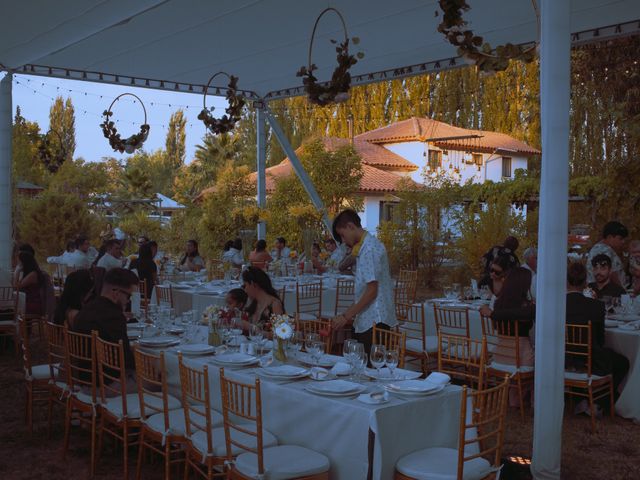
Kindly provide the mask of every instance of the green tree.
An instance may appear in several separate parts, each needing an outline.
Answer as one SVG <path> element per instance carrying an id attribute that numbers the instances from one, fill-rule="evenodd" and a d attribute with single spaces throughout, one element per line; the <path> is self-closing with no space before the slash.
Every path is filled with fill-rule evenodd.
<path id="1" fill-rule="evenodd" d="M 18 105 L 14 119 L 12 135 L 12 154 L 13 176 L 14 182 L 19 180 L 31 182 L 45 187 L 48 178 L 44 167 L 38 157 L 38 149 L 40 130 L 39 125 L 35 122 L 29 122 L 23 117 L 19 106 Z"/>
<path id="2" fill-rule="evenodd" d="M 75 133 L 75 116 L 74 109 L 71 98 L 67 98 L 65 102 L 61 96 L 58 96 L 51 107 L 49 115 L 49 128 L 53 133 L 50 138 L 52 149 L 59 152 L 62 147 L 66 153 L 66 160 L 72 160 L 74 155 L 76 146 Z"/>
<path id="3" fill-rule="evenodd" d="M 176 172 L 184 165 L 186 154 L 186 117 L 181 109 L 173 113 L 170 118 L 165 144 L 166 159 L 173 174 Z"/>

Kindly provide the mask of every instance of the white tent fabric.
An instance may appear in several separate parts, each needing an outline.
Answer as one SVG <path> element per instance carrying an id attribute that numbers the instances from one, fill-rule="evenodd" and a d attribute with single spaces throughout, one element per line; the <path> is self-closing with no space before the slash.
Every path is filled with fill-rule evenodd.
<path id="1" fill-rule="evenodd" d="M 155 195 L 159 202 L 159 210 L 168 210 L 185 209 L 184 205 L 183 205 L 168 197 L 160 193 L 156 193 Z"/>

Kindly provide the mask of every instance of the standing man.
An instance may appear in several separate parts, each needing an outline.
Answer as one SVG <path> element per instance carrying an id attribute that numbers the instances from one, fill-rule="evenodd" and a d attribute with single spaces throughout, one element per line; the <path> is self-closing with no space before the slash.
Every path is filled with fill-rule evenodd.
<path id="1" fill-rule="evenodd" d="M 124 263 L 122 256 L 122 248 L 120 240 L 115 239 L 111 239 L 106 242 L 106 252 L 98 261 L 96 266 L 101 267 L 108 271 L 114 268 L 122 268 Z"/>
<path id="2" fill-rule="evenodd" d="M 352 255 L 356 258 L 355 283 L 355 303 L 349 307 L 346 311 L 332 320 L 334 328 L 339 329 L 345 326 L 353 326 L 355 333 L 355 339 L 364 344 L 365 352 L 369 353 L 373 340 L 373 326 L 387 330 L 397 324 L 393 299 L 393 286 L 390 274 L 387 255 L 384 245 L 375 237 L 362 228 L 360 218 L 354 210 L 348 209 L 341 212 L 334 220 L 332 228 L 334 237 L 352 249 Z"/>
<path id="3" fill-rule="evenodd" d="M 531 272 L 531 283 L 529 291 L 530 292 L 531 300 L 535 302 L 536 298 L 536 286 L 537 264 L 537 249 L 534 247 L 529 247 L 524 251 L 523 256 L 524 262 L 521 266 Z"/>
<path id="4" fill-rule="evenodd" d="M 624 269 L 623 264 L 617 252 L 622 252 L 624 246 L 625 240 L 629 233 L 627 228 L 619 222 L 615 221 L 610 221 L 604 226 L 602 240 L 595 244 L 591 249 L 588 255 L 587 265 L 588 277 L 588 282 L 592 283 L 596 281 L 593 267 L 593 259 L 598 255 L 603 254 L 609 257 L 611 267 L 610 280 L 617 285 L 623 285 L 624 281 Z"/>
<path id="5" fill-rule="evenodd" d="M 275 242 L 274 247 L 271 253 L 272 260 L 288 259 L 290 254 L 290 249 L 286 245 L 286 240 L 282 237 L 278 237 Z"/>

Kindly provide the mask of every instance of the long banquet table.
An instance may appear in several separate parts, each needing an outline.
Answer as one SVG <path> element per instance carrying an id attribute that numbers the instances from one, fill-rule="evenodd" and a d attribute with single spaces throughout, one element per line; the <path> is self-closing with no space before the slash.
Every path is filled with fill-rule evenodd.
<path id="1" fill-rule="evenodd" d="M 448 386 L 438 393 L 424 397 L 407 399 L 390 396 L 389 403 L 378 405 L 363 404 L 354 398 L 339 398 L 319 396 L 305 390 L 305 386 L 314 381 L 309 379 L 284 382 L 276 382 L 262 377 L 261 382 L 263 419 L 264 427 L 277 437 L 279 444 L 293 444 L 310 448 L 327 456 L 331 463 L 330 479 L 368 479 L 370 430 L 375 435 L 371 478 L 385 480 L 393 477 L 394 467 L 399 458 L 418 449 L 435 446 L 456 447 L 461 393 L 460 387 Z M 196 367 L 208 366 L 213 408 L 221 411 L 219 367 L 212 362 L 212 357 L 183 357 L 186 363 Z M 165 358 L 170 392 L 180 398 L 180 386 L 177 355 L 169 348 Z M 247 383 L 254 382 L 257 368 L 226 369 L 224 374 Z M 368 392 L 375 386 L 375 382 L 367 382 Z M 214 442 L 224 441 L 219 438 L 214 438 Z"/>

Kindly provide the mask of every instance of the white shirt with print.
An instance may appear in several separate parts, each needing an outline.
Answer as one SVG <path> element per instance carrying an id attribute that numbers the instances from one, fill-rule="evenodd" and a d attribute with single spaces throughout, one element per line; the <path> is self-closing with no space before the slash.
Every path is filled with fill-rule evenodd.
<path id="1" fill-rule="evenodd" d="M 611 273 L 617 272 L 619 281 L 624 283 L 625 276 L 623 264 L 616 252 L 608 245 L 601 241 L 593 246 L 588 255 L 587 264 L 586 263 L 588 276 L 587 283 L 592 283 L 596 281 L 593 272 L 593 267 L 591 262 L 594 257 L 600 254 L 605 254 L 611 259 Z"/>
<path id="2" fill-rule="evenodd" d="M 117 258 L 106 252 L 100 259 L 97 263 L 97 266 L 103 268 L 107 271 L 114 268 L 122 268 L 124 263 L 124 258 Z"/>

